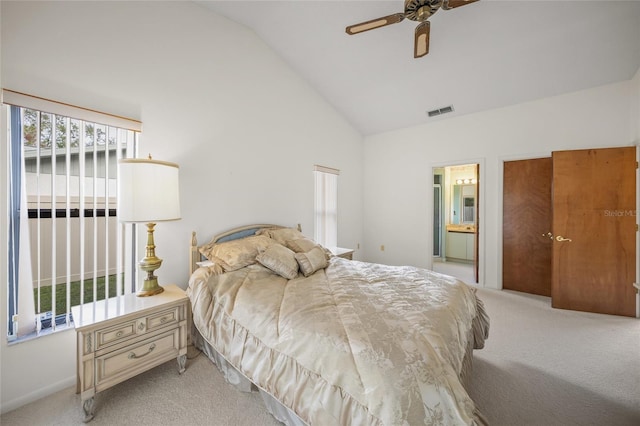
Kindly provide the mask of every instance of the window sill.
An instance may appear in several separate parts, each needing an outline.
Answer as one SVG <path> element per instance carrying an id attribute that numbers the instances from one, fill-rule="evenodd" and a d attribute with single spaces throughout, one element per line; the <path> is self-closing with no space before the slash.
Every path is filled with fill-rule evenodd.
<path id="1" fill-rule="evenodd" d="M 32 341 L 40 338 L 46 336 L 54 335 L 60 333 L 70 330 L 75 330 L 74 322 L 70 322 L 72 323 L 58 325 L 54 331 L 51 327 L 44 329 L 39 332 L 33 331 L 33 332 L 13 339 L 9 338 L 7 340 L 7 346 L 11 346 L 26 342 Z"/>

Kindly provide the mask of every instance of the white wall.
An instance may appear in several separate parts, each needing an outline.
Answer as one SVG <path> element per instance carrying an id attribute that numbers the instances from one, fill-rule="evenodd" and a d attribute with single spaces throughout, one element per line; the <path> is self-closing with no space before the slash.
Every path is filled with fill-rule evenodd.
<path id="1" fill-rule="evenodd" d="M 365 138 L 364 159 L 364 226 L 365 238 L 364 257 L 370 261 L 392 264 L 408 264 L 425 267 L 431 266 L 430 245 L 432 233 L 429 211 L 432 207 L 432 165 L 459 164 L 480 162 L 480 229 L 481 283 L 488 287 L 500 288 L 501 252 L 501 170 L 503 160 L 549 155 L 553 150 L 561 150 L 632 145 L 638 136 L 638 118 L 632 119 L 633 103 L 638 101 L 638 82 L 627 81 L 579 92 L 471 115 L 441 119 L 429 124 L 376 135 Z M 382 244 L 385 248 L 384 252 L 379 249 Z"/>
<path id="2" fill-rule="evenodd" d="M 188 247 L 192 230 L 198 231 L 201 243 L 216 233 L 240 224 L 269 222 L 287 225 L 301 223 L 305 234 L 313 236 L 313 164 L 339 168 L 339 245 L 353 248 L 362 241 L 362 137 L 252 32 L 191 2 L 1 2 L 1 83 L 3 87 L 137 119 L 143 122 L 141 155 L 151 152 L 155 158 L 180 164 L 182 221 L 157 224 L 155 235 L 158 256 L 165 260 L 157 273 L 161 284 L 173 282 L 186 288 Z M 65 332 L 10 346 L 0 337 L 1 363 L 1 404 L 4 412 L 63 387 L 75 385 L 75 333 Z M 2 174 L 0 184 L 2 204 L 2 241 L 6 241 L 6 173 Z M 1 327 L 6 330 L 6 291 L 1 291 Z M 6 244 L 2 244 L 1 282 L 6 282 Z M 6 145 L 3 134 L 1 170 L 6 170 Z"/>

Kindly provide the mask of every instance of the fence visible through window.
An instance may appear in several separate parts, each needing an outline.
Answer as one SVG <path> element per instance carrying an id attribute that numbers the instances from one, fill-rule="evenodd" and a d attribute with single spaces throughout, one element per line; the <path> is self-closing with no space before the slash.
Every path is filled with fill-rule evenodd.
<path id="1" fill-rule="evenodd" d="M 117 222 L 117 159 L 133 156 L 137 139 L 137 131 L 12 104 L 8 109 L 10 128 L 10 204 L 9 279 L 9 340 L 49 328 L 53 331 L 71 324 L 71 306 L 131 292 L 131 282 L 124 275 L 125 240 L 132 238 L 126 236 L 124 225 Z"/>

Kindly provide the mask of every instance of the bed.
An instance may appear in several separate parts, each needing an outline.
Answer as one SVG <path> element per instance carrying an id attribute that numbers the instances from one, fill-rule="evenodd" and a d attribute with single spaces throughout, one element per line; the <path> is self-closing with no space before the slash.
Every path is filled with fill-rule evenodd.
<path id="1" fill-rule="evenodd" d="M 243 226 L 215 236 L 209 243 L 199 246 L 194 232 L 190 249 L 190 277 L 187 291 L 192 307 L 192 342 L 218 366 L 228 382 L 245 391 L 259 390 L 267 408 L 276 419 L 288 425 L 479 425 L 487 423 L 463 386 L 471 370 L 473 349 L 481 349 L 488 335 L 489 319 L 473 288 L 452 277 L 409 266 L 389 266 L 342 259 L 303 235 L 299 228 L 264 224 Z"/>

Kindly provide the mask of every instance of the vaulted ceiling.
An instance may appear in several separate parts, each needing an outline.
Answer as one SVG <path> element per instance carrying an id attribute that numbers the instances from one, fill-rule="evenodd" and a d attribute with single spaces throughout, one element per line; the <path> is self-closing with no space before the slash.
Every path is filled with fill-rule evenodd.
<path id="1" fill-rule="evenodd" d="M 345 33 L 346 26 L 403 11 L 404 0 L 386 1 L 351 0 L 345 1 L 197 1 L 202 5 L 251 29 L 354 125 L 364 135 L 368 135 L 571 92 L 632 78 L 640 67 L 640 1 L 565 1 L 483 0 L 451 10 L 440 10 L 431 17 L 430 50 L 427 56 L 414 60 L 413 49 L 415 22 L 409 20 L 355 35 Z M 453 113 L 429 118 L 425 112 L 451 105 Z"/>

